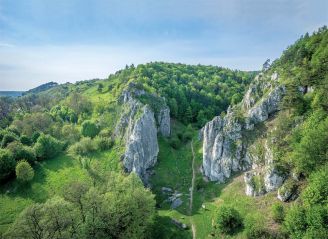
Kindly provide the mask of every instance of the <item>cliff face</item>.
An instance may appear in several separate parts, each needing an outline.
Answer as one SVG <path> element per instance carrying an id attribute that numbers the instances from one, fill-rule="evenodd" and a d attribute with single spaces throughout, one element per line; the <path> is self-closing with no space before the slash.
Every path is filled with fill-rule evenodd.
<path id="1" fill-rule="evenodd" d="M 269 117 L 279 110 L 279 106 L 285 90 L 283 86 L 279 84 L 277 72 L 270 75 L 267 73 L 260 73 L 254 80 L 245 95 L 241 103 L 228 109 L 227 113 L 224 117 L 218 116 L 211 121 L 207 123 L 201 131 L 201 135 L 203 139 L 203 174 L 213 181 L 223 182 L 230 177 L 233 172 L 243 171 L 257 167 L 254 159 L 256 156 L 250 149 L 252 142 L 249 141 L 247 135 L 251 133 L 256 125 L 269 119 Z M 261 173 L 262 176 L 260 181 L 263 181 L 263 187 L 259 190 L 252 188 L 254 181 L 254 177 L 259 175 L 260 173 L 256 171 L 251 172 L 245 175 L 245 181 L 247 184 L 246 193 L 250 195 L 255 195 L 274 190 L 282 184 L 283 179 L 279 177 L 272 165 L 272 155 L 266 145 L 265 162 L 265 169 Z"/>
<path id="2" fill-rule="evenodd" d="M 157 138 L 157 132 L 160 132 L 164 136 L 170 136 L 170 125 L 169 108 L 164 104 L 157 115 L 158 122 L 156 122 L 153 110 L 149 105 L 141 103 L 137 98 L 137 96 L 148 94 L 144 91 L 135 89 L 132 86 L 123 92 L 119 100 L 122 105 L 123 110 L 119 121 L 116 126 L 115 133 L 116 137 L 119 137 L 124 140 L 126 150 L 122 158 L 123 166 L 127 172 L 136 172 L 143 181 L 147 182 L 147 171 L 155 165 L 157 161 L 157 157 L 159 150 Z"/>

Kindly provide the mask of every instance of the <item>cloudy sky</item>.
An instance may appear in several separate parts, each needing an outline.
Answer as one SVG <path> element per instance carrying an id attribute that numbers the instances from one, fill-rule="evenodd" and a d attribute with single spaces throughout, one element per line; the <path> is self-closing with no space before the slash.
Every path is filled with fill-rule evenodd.
<path id="1" fill-rule="evenodd" d="M 0 90 L 25 90 L 50 81 L 63 82 L 105 77 L 128 64 L 137 64 L 155 61 L 180 62 L 194 64 L 209 64 L 244 70 L 258 70 L 267 58 L 276 59 L 285 48 L 306 32 L 312 32 L 321 26 L 328 25 L 328 0 L 322 0 L 0 0 Z"/>

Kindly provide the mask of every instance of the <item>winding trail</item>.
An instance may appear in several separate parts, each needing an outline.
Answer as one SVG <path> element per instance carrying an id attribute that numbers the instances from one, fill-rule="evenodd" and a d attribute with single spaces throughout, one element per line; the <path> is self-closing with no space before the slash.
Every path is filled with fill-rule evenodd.
<path id="1" fill-rule="evenodd" d="M 192 157 L 193 155 L 192 162 L 192 180 L 190 194 L 189 212 L 190 218 L 190 223 L 191 223 L 193 239 L 196 239 L 196 228 L 192 220 L 191 215 L 192 217 L 193 201 L 193 195 L 195 183 L 196 172 L 194 167 L 195 163 L 195 155 L 193 145 L 193 139 L 191 142 Z"/>

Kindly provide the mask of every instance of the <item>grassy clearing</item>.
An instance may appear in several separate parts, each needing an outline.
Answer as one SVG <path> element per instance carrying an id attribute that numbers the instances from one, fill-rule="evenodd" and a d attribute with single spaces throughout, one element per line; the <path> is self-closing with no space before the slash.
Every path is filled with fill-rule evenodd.
<path id="1" fill-rule="evenodd" d="M 55 195 L 61 195 L 65 186 L 72 181 L 81 180 L 85 180 L 92 181 L 86 170 L 84 170 L 79 162 L 68 155 L 63 154 L 53 159 L 44 161 L 35 166 L 35 178 L 27 185 L 21 185 L 16 179 L 0 187 L 0 235 L 4 233 L 20 212 L 27 206 L 36 202 L 43 202 Z M 112 150 L 104 152 L 99 152 L 92 155 L 91 158 L 98 161 L 104 171 L 121 171 L 120 161 L 120 157 L 121 148 L 116 146 Z"/>
<path id="2" fill-rule="evenodd" d="M 163 221 L 160 230 L 164 230 L 162 238 L 192 238 L 191 230 L 183 231 L 178 229 L 171 223 L 170 218 L 174 218 L 190 226 L 191 220 L 196 228 L 196 238 L 202 239 L 205 238 L 211 238 L 212 222 L 216 210 L 220 205 L 224 204 L 232 206 L 240 212 L 243 218 L 251 217 L 270 228 L 276 228 L 278 225 L 273 222 L 271 212 L 271 205 L 277 201 L 275 193 L 270 193 L 262 197 L 253 198 L 246 196 L 244 192 L 245 188 L 243 178 L 243 174 L 236 175 L 230 180 L 224 184 L 217 184 L 213 182 L 204 182 L 200 171 L 198 170 L 202 163 L 202 144 L 197 138 L 197 132 L 193 131 L 193 144 L 196 155 L 195 161 L 196 175 L 196 184 L 194 194 L 192 216 L 188 215 L 189 203 L 189 187 L 191 186 L 192 168 L 192 158 L 190 142 L 186 143 L 177 150 L 173 149 L 170 145 L 168 139 L 159 139 L 160 150 L 158 163 L 155 167 L 155 173 L 151 180 L 153 191 L 156 195 L 156 199 L 159 206 L 158 212 Z M 169 204 L 164 200 L 168 197 L 161 192 L 161 187 L 169 187 L 184 194 L 183 198 L 183 204 L 176 209 L 171 209 Z M 241 232 L 230 238 L 245 238 L 244 232 Z M 173 127 L 173 135 L 175 130 L 181 130 L 184 126 L 179 125 Z M 170 228 L 175 228 L 174 233 Z M 204 203 L 205 209 L 201 207 Z M 164 228 L 167 228 L 165 232 Z"/>

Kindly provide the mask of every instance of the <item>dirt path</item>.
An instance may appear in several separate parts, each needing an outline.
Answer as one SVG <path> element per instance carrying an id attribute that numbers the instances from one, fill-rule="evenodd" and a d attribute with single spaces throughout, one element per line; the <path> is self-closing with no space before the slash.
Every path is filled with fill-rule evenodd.
<path id="1" fill-rule="evenodd" d="M 190 194 L 189 212 L 189 215 L 192 216 L 193 202 L 193 195 L 195 183 L 196 171 L 194 166 L 195 162 L 195 155 L 193 145 L 193 139 L 191 142 L 192 157 L 192 180 Z M 193 239 L 196 239 L 196 228 L 193 222 L 191 216 L 190 219 L 191 224 L 192 228 L 192 231 Z"/>

